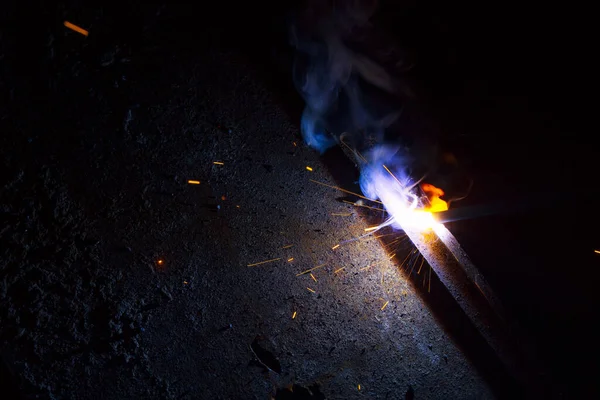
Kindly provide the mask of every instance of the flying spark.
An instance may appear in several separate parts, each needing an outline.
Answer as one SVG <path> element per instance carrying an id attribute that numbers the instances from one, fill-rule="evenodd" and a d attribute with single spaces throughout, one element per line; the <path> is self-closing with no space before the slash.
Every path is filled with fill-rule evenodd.
<path id="1" fill-rule="evenodd" d="M 268 260 L 246 265 L 249 267 L 251 267 L 267 263 L 271 262 L 275 262 L 276 261 L 281 260 L 281 258 L 275 258 L 273 259 Z"/>
<path id="2" fill-rule="evenodd" d="M 300 273 L 296 274 L 296 277 L 309 273 L 310 273 L 315 270 L 323 267 L 327 265 L 328 264 L 322 264 L 317 266 L 316 266 L 310 269 L 304 271 Z"/>
<path id="3" fill-rule="evenodd" d="M 87 37 L 89 33 L 88 31 L 78 26 L 67 21 L 64 21 L 64 26 Z"/>
<path id="4" fill-rule="evenodd" d="M 188 182 L 187 180 L 188 184 L 200 185 L 198 184 L 202 183 L 198 180 L 188 180 Z"/>

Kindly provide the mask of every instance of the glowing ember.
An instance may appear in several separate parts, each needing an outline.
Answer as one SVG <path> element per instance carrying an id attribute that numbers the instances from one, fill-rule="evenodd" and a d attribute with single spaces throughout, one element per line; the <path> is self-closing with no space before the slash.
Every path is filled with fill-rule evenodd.
<path id="1" fill-rule="evenodd" d="M 306 170 L 311 171 L 312 173 L 313 169 L 313 168 L 309 166 L 306 166 Z"/>
<path id="2" fill-rule="evenodd" d="M 439 198 L 444 195 L 444 191 L 430 184 L 424 183 L 420 187 L 427 196 L 430 205 L 426 207 L 426 210 L 432 212 L 442 212 L 448 210 L 448 205 L 446 201 Z"/>

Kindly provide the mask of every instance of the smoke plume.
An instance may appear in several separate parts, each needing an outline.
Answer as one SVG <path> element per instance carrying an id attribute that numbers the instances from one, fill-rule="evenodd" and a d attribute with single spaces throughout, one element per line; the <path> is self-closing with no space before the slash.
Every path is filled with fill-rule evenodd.
<path id="1" fill-rule="evenodd" d="M 295 85 L 306 103 L 301 122 L 301 131 L 307 144 L 322 153 L 331 147 L 341 142 L 354 151 L 356 162 L 361 170 L 360 182 L 363 193 L 370 198 L 377 199 L 399 197 L 408 205 L 414 204 L 414 195 L 409 193 L 414 184 L 410 167 L 415 161 L 409 152 L 397 139 L 398 122 L 402 115 L 402 107 L 410 96 L 410 92 L 399 78 L 403 67 L 402 58 L 369 21 L 377 8 L 376 0 L 352 0 L 330 1 L 309 0 L 306 8 L 296 15 L 290 31 L 291 42 L 297 51 L 293 74 Z M 388 134 L 396 130 L 395 141 L 390 142 Z"/>

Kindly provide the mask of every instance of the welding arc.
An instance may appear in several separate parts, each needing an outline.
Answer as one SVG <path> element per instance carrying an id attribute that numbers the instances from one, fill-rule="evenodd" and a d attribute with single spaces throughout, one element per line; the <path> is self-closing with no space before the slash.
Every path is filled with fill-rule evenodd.
<path id="1" fill-rule="evenodd" d="M 496 295 L 464 251 L 454 236 L 441 224 L 428 233 L 402 226 L 402 221 L 397 221 L 408 237 L 435 273 L 462 310 L 514 377 L 526 387 L 532 387 L 531 372 L 540 370 L 534 357 L 523 343 L 528 339 L 508 315 Z M 537 393 L 542 391 L 542 384 L 536 381 L 533 385 Z M 395 220 L 390 218 L 382 225 L 389 225 Z M 362 196 L 358 196 L 371 201 L 382 202 Z M 326 184 L 322 185 L 349 192 Z M 476 292 L 472 290 L 472 286 L 477 288 Z M 344 152 L 348 158 L 348 152 Z"/>

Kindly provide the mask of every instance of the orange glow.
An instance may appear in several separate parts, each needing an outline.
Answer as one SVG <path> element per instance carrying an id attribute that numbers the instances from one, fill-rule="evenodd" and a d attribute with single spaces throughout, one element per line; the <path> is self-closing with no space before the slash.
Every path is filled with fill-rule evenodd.
<path id="1" fill-rule="evenodd" d="M 67 21 L 65 21 L 64 24 L 64 26 L 87 37 L 89 33 L 88 31 Z"/>
<path id="2" fill-rule="evenodd" d="M 425 209 L 425 210 L 433 213 L 438 212 L 442 212 L 448 210 L 448 203 L 439 198 L 444 195 L 444 191 L 430 184 L 424 183 L 421 186 L 421 188 L 426 195 L 429 201 L 429 205 Z"/>
<path id="3" fill-rule="evenodd" d="M 197 180 L 188 180 L 188 183 L 191 184 L 199 185 L 201 182 Z"/>
<path id="4" fill-rule="evenodd" d="M 164 260 L 160 259 L 158 261 L 157 259 L 157 263 L 158 265 L 162 265 L 164 264 Z"/>

